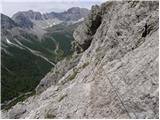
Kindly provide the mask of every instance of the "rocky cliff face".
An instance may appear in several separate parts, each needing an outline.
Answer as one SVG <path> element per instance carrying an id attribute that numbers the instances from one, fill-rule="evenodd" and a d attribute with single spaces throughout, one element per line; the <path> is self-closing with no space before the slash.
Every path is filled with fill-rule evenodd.
<path id="1" fill-rule="evenodd" d="M 44 81 L 49 79 L 57 82 L 49 82 L 49 87 L 39 92 L 35 95 L 22 102 L 19 103 L 13 107 L 8 111 L 3 111 L 3 117 L 6 118 L 158 118 L 159 113 L 158 109 L 159 104 L 158 95 L 159 91 L 158 84 L 158 29 L 159 31 L 158 22 L 159 22 L 158 11 L 159 1 L 141 1 L 143 2 L 135 1 L 126 1 L 120 2 L 115 1 L 111 2 L 107 2 L 100 6 L 94 6 L 89 16 L 82 25 L 78 27 L 74 34 L 77 51 L 82 55 L 73 67 L 69 69 L 65 74 L 56 80 L 53 78 L 54 74 L 49 74 L 42 80 Z M 69 60 L 75 60 L 76 56 Z M 63 74 L 59 70 L 57 74 Z M 41 88 L 43 88 L 42 84 Z"/>

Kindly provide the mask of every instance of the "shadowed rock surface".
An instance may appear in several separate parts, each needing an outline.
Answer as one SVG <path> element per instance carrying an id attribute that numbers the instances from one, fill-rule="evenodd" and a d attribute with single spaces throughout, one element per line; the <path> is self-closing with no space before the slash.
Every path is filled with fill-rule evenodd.
<path id="1" fill-rule="evenodd" d="M 3 111 L 2 117 L 5 118 L 135 118 L 158 118 L 159 114 L 159 102 L 158 63 L 158 53 L 159 17 L 158 15 L 159 1 L 127 1 L 119 2 L 115 1 L 111 2 L 110 1 L 98 6 L 93 6 L 90 14 L 83 24 L 77 28 L 74 34 L 75 39 L 75 43 L 78 47 L 77 52 L 82 52 L 79 62 L 70 69 L 62 76 L 57 78 L 60 80 L 53 79 L 54 82 L 49 82 L 49 87 L 43 92 L 29 98 L 24 101 L 19 103 L 7 111 Z M 42 81 L 50 79 L 55 75 L 50 72 Z M 61 70 L 59 74 L 65 73 Z M 56 66 L 54 72 L 57 69 Z M 63 62 L 65 64 L 69 63 Z"/>
<path id="2" fill-rule="evenodd" d="M 7 16 L 3 14 L 0 14 L 1 18 L 1 29 L 3 30 L 10 29 L 14 27 L 18 26 L 14 21 Z"/>

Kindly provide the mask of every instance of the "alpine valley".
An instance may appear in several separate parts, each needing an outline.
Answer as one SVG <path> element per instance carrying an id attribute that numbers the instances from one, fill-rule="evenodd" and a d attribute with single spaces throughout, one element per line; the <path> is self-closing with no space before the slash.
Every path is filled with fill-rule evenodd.
<path id="1" fill-rule="evenodd" d="M 1 47 L 2 72 L 1 76 L 2 80 L 2 97 L 1 95 L 2 108 L 8 109 L 13 105 L 18 102 L 33 94 L 35 88 L 43 77 L 54 67 L 57 62 L 63 59 L 63 58 L 72 54 L 73 50 L 71 46 L 73 39 L 73 32 L 75 28 L 79 25 L 88 14 L 89 10 L 84 8 L 74 7 L 64 12 L 60 13 L 51 12 L 51 13 L 42 14 L 39 12 L 31 11 L 33 10 L 19 12 L 13 15 L 13 17 L 11 18 L 1 13 L 1 28 L 2 34 L 1 38 L 2 48 Z"/>

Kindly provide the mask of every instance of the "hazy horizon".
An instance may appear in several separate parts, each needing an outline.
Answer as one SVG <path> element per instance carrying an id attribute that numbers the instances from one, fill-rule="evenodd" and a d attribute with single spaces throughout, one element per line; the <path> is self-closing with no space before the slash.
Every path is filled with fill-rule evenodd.
<path id="1" fill-rule="evenodd" d="M 53 12 L 51 11 L 57 12 L 61 12 L 65 11 L 70 8 L 73 7 L 78 7 L 90 9 L 92 5 L 96 5 L 95 4 L 99 5 L 106 0 L 33 0 L 35 1 L 29 0 L 2 0 L 1 3 L 2 7 L 1 12 L 2 13 L 6 15 L 11 17 L 14 14 L 19 11 L 26 11 L 30 10 L 37 11 L 42 13 Z"/>

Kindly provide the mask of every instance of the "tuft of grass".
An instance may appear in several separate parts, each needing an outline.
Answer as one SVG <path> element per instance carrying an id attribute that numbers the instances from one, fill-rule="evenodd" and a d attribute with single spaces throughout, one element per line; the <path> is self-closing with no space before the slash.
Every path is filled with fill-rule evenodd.
<path id="1" fill-rule="evenodd" d="M 53 119 L 57 116 L 55 114 L 47 113 L 45 117 L 47 119 Z"/>
<path id="2" fill-rule="evenodd" d="M 88 61 L 86 64 L 85 62 L 82 66 L 83 69 L 90 64 L 89 63 Z"/>
<path id="3" fill-rule="evenodd" d="M 64 94 L 61 96 L 60 97 L 58 100 L 58 102 L 62 101 L 66 96 L 67 98 L 67 94 Z"/>
<path id="4" fill-rule="evenodd" d="M 73 57 L 73 53 L 68 55 L 67 54 L 66 59 L 67 61 L 71 60 Z"/>
<path id="5" fill-rule="evenodd" d="M 59 74 L 59 71 L 55 71 L 56 74 Z"/>
<path id="6" fill-rule="evenodd" d="M 70 81 L 74 79 L 79 72 L 78 71 L 83 68 L 83 69 L 90 64 L 89 63 L 90 62 L 85 63 L 79 68 L 74 70 L 73 68 L 73 74 L 69 75 L 68 80 Z"/>
<path id="7" fill-rule="evenodd" d="M 78 72 L 79 71 L 73 71 L 73 74 L 71 75 L 69 75 L 68 80 L 70 80 L 70 81 L 74 79 L 76 76 Z"/>

